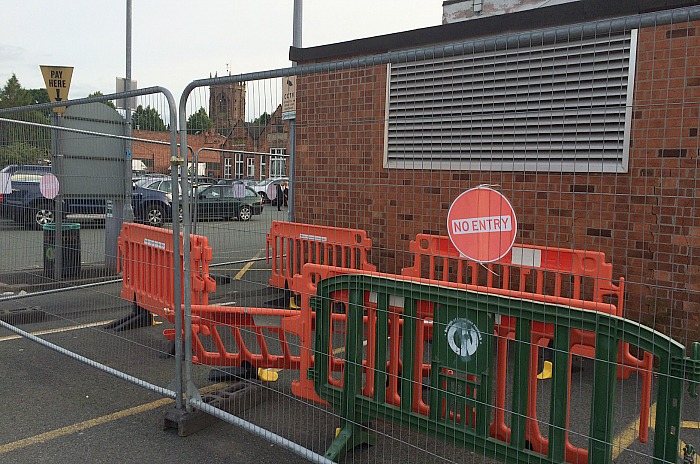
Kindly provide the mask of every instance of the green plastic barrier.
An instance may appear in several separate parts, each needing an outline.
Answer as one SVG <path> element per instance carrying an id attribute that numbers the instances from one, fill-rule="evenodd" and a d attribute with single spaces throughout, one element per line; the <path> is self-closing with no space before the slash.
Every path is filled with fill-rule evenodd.
<path id="1" fill-rule="evenodd" d="M 309 376 L 314 379 L 316 392 L 333 406 L 341 418 L 341 429 L 325 455 L 335 461 L 354 446 L 376 442 L 366 425 L 373 420 L 382 420 L 425 433 L 507 463 L 564 463 L 566 414 L 568 409 L 569 329 L 580 329 L 597 332 L 592 388 L 588 462 L 598 464 L 612 462 L 612 450 L 617 359 L 619 341 L 626 341 L 658 358 L 658 372 L 653 463 L 678 462 L 678 453 L 682 390 L 685 378 L 691 381 L 689 393 L 695 397 L 700 379 L 700 345 L 694 342 L 692 357 L 686 357 L 684 346 L 657 331 L 620 317 L 563 306 L 366 275 L 345 275 L 321 281 L 311 304 L 316 313 L 315 365 Z M 528 382 L 522 380 L 530 376 L 530 326 L 536 320 L 554 325 L 554 368 L 550 402 L 549 446 L 547 456 L 529 450 L 526 441 Z M 489 423 L 493 415 L 492 386 L 494 375 L 494 323 L 500 316 L 516 318 L 515 357 L 510 415 L 511 433 L 510 443 L 489 437 Z M 414 411 L 410 400 L 414 395 L 415 338 L 411 336 L 420 320 L 417 315 L 418 300 L 434 304 L 433 341 L 430 384 L 429 417 Z M 403 328 L 401 390 L 401 406 L 388 404 L 384 394 L 387 376 L 387 342 L 390 302 L 400 301 L 403 308 Z M 345 345 L 343 388 L 333 386 L 329 379 L 333 346 L 331 321 L 333 291 L 349 291 Z M 374 397 L 362 395 L 363 356 L 375 356 Z M 376 295 L 377 315 L 373 334 L 368 333 L 369 326 L 363 322 L 366 292 Z M 374 353 L 366 353 L 363 338 L 376 337 L 377 347 Z M 462 421 L 445 411 L 464 411 Z"/>

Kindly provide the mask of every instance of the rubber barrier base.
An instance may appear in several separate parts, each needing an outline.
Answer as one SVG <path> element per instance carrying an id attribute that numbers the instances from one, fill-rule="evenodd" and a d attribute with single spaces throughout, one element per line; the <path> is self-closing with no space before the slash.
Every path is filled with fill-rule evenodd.
<path id="1" fill-rule="evenodd" d="M 248 379 L 257 379 L 257 370 L 251 363 L 244 361 L 241 366 L 224 367 L 214 368 L 210 370 L 208 380 L 220 382 L 223 381 L 230 381 L 234 380 L 236 381 Z"/>
<path id="2" fill-rule="evenodd" d="M 150 312 L 140 307 L 134 302 L 132 312 L 128 315 L 120 319 L 111 322 L 102 327 L 105 329 L 110 329 L 118 332 L 143 327 L 156 325 L 153 314 Z"/>

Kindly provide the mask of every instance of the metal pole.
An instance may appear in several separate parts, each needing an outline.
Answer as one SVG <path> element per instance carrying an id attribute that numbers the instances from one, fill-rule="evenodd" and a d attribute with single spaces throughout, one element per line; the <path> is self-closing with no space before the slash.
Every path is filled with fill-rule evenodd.
<path id="1" fill-rule="evenodd" d="M 303 0 L 294 0 L 293 25 L 293 46 L 299 48 L 302 46 L 302 26 Z"/>
<path id="2" fill-rule="evenodd" d="M 63 196 L 60 192 L 55 198 L 54 239 L 54 273 L 53 278 L 57 281 L 61 281 L 63 272 L 63 239 L 62 235 L 63 223 Z M 52 146 L 52 170 L 61 183 L 64 178 L 61 148 L 59 139 L 60 135 L 58 130 L 53 129 L 51 142 Z M 62 115 L 52 112 L 52 127 L 60 127 L 62 124 Z"/>
<path id="3" fill-rule="evenodd" d="M 289 120 L 289 144 L 290 148 L 289 169 L 288 204 L 288 219 L 291 223 L 295 221 L 295 169 L 296 147 L 296 119 L 294 118 Z M 302 44 L 302 27 L 303 5 L 303 0 L 294 0 L 293 25 L 293 41 L 292 45 L 297 48 L 301 48 Z M 293 66 L 296 66 L 296 62 L 293 62 Z"/>
<path id="4" fill-rule="evenodd" d="M 125 98 L 125 115 L 127 123 L 126 130 L 126 158 L 124 178 L 124 190 L 123 221 L 128 222 L 133 222 L 134 218 L 134 214 L 132 204 L 132 144 L 131 139 L 132 135 L 131 120 L 130 98 Z M 132 39 L 132 0 L 127 0 L 126 25 L 126 66 L 125 91 L 131 91 L 131 61 Z"/>

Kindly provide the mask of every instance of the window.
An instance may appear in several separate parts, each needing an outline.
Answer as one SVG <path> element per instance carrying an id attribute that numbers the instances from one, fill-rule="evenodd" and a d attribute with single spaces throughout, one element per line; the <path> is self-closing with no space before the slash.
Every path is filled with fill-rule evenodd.
<path id="1" fill-rule="evenodd" d="M 204 198 L 209 199 L 214 199 L 219 198 L 222 196 L 221 189 L 218 187 L 214 187 L 207 189 L 204 193 Z"/>
<path id="2" fill-rule="evenodd" d="M 286 156 L 286 148 L 271 148 L 270 153 L 270 177 L 281 177 L 285 176 L 287 171 L 286 166 L 287 159 Z"/>
<path id="3" fill-rule="evenodd" d="M 226 179 L 230 179 L 231 177 L 231 158 L 224 158 L 224 178 Z"/>
<path id="4" fill-rule="evenodd" d="M 267 171 L 266 170 L 266 160 L 267 156 L 265 155 L 261 155 L 260 160 L 260 180 L 262 180 L 266 178 Z"/>
<path id="5" fill-rule="evenodd" d="M 570 37 L 563 41 L 558 35 L 545 32 L 525 40 L 521 37 L 500 37 L 488 42 L 473 43 L 472 52 L 389 65 L 385 166 L 397 168 L 432 169 L 514 170 L 572 172 L 627 172 L 636 48 L 636 31 L 612 34 L 601 37 Z M 473 51 L 478 46 L 488 51 Z"/>
<path id="6" fill-rule="evenodd" d="M 233 198 L 237 196 L 235 194 L 234 196 L 234 191 L 233 187 L 229 185 L 230 186 L 224 186 L 222 190 L 223 190 L 223 197 L 228 198 Z"/>
<path id="7" fill-rule="evenodd" d="M 235 156 L 235 178 L 239 178 L 243 177 L 243 167 L 244 163 L 243 158 L 243 154 L 241 153 L 236 153 Z"/>
<path id="8" fill-rule="evenodd" d="M 253 157 L 249 157 L 246 161 L 247 163 L 247 167 L 246 176 L 252 178 L 254 177 L 255 169 L 255 160 Z"/>

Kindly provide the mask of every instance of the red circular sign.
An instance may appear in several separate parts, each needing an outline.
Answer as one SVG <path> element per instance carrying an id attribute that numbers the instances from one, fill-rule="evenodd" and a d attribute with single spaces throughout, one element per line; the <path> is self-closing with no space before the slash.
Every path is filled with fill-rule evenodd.
<path id="1" fill-rule="evenodd" d="M 515 240 L 517 229 L 517 221 L 511 204 L 501 193 L 486 187 L 477 187 L 465 191 L 454 200 L 448 213 L 447 222 L 449 236 L 455 248 L 469 259 L 480 262 L 491 262 L 499 260 L 509 252 Z"/>
<path id="2" fill-rule="evenodd" d="M 59 182 L 57 177 L 51 173 L 45 173 L 41 178 L 39 183 L 40 191 L 45 198 L 51 199 L 55 198 L 59 191 Z"/>

